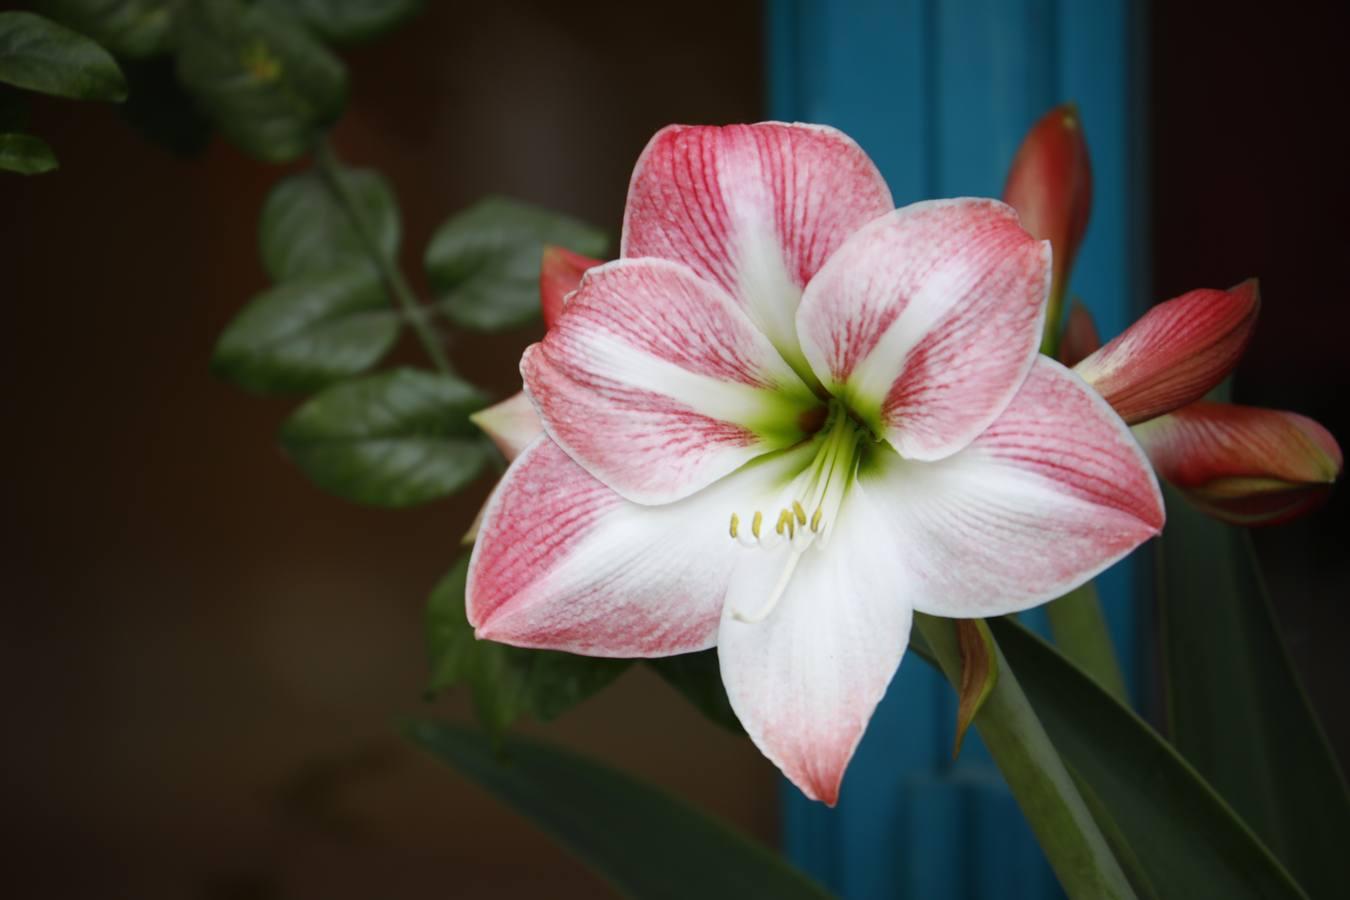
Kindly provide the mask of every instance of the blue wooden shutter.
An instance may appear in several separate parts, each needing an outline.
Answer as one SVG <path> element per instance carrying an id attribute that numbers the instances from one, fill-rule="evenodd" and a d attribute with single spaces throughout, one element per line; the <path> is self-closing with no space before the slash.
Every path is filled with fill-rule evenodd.
<path id="1" fill-rule="evenodd" d="M 854 136 L 878 163 L 900 205 L 931 197 L 1000 195 L 1007 168 L 1026 130 L 1048 108 L 1067 99 L 1077 101 L 1092 152 L 1095 209 L 1070 288 L 1092 309 L 1103 335 L 1115 335 L 1148 304 L 1147 262 L 1141 227 L 1147 216 L 1144 162 L 1146 150 L 1140 74 L 1142 20 L 1128 0 L 856 0 L 771 0 L 766 8 L 770 117 L 831 124 Z M 877 898 L 1043 898 L 1060 896 L 1053 875 L 983 745 L 969 740 L 959 761 L 951 761 L 954 696 L 944 680 L 916 658 L 904 661 L 854 760 L 835 811 L 806 800 L 789 784 L 784 787 L 784 841 L 791 858 L 850 900 Z M 1136 573 L 1126 562 L 1098 580 L 1129 685 L 1138 691 L 1139 624 Z"/>

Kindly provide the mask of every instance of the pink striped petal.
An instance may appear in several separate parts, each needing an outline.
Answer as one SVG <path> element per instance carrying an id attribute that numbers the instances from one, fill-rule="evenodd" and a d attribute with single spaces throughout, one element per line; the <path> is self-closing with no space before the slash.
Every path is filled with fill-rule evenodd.
<path id="1" fill-rule="evenodd" d="M 792 322 L 802 289 L 839 245 L 863 224 L 894 208 L 889 190 L 871 160 L 849 137 L 834 129 L 819 125 L 767 123 L 721 127 L 669 126 L 653 137 L 636 165 L 629 190 L 621 249 L 622 257 L 658 257 L 683 263 L 732 294 L 788 360 L 803 369 Z"/>
<path id="2" fill-rule="evenodd" d="M 821 405 L 727 293 L 681 265 L 657 259 L 621 260 L 589 271 L 565 312 L 543 341 L 526 350 L 521 366 L 526 388 L 552 438 L 593 475 L 629 499 L 641 503 L 665 503 L 688 496 L 768 450 L 789 446 L 804 437 L 802 415 Z"/>
<path id="3" fill-rule="evenodd" d="M 529 398 L 522 391 L 501 402 L 470 415 L 470 420 L 489 436 L 508 461 L 514 460 L 532 442 L 543 432 L 543 426 Z"/>
<path id="4" fill-rule="evenodd" d="M 1211 515 L 1234 524 L 1267 525 L 1290 520 L 1316 507 L 1327 497 L 1343 466 L 1342 452 L 1333 436 L 1316 421 L 1294 413 L 1238 405 L 1198 402 L 1135 427 L 1135 432 L 1161 477 L 1181 489 L 1190 501 Z"/>
<path id="5" fill-rule="evenodd" d="M 847 506 L 826 547 L 805 549 L 776 608 L 763 621 L 748 623 L 736 619 L 736 610 L 757 608 L 779 577 L 791 551 L 784 544 L 773 550 L 746 549 L 734 575 L 718 637 L 720 667 L 730 703 L 754 743 L 806 796 L 834 806 L 846 768 L 906 649 L 912 613 L 902 590 L 906 577 L 893 547 L 859 517 L 850 518 Z"/>
<path id="6" fill-rule="evenodd" d="M 540 279 L 541 309 L 546 328 L 552 328 L 563 309 L 565 297 L 577 288 L 585 271 L 600 264 L 601 260 L 588 257 L 554 245 L 546 245 L 543 251 Z"/>
<path id="7" fill-rule="evenodd" d="M 807 287 L 796 319 L 803 349 L 818 379 L 908 459 L 939 460 L 966 445 L 998 416 L 1015 393 L 1036 358 L 1050 278 L 1050 246 L 1023 232 L 1011 207 L 994 200 L 960 199 L 919 203 L 900 209 L 868 225 L 842 246 Z"/>
<path id="8" fill-rule="evenodd" d="M 1143 452 L 1119 418 L 1081 380 L 1059 364 L 1040 356 L 1030 375 L 1000 418 L 963 451 L 936 463 L 916 462 L 888 452 L 861 473 L 845 515 L 872 517 L 909 573 L 908 581 L 896 584 L 895 591 L 924 613 L 969 619 L 1015 612 L 1059 596 L 1116 562 L 1160 530 L 1165 516 L 1157 482 Z"/>
<path id="9" fill-rule="evenodd" d="M 1253 278 L 1228 291 L 1201 288 L 1155 306 L 1122 334 L 1075 366 L 1075 371 L 1104 396 L 1121 417 L 1131 424 L 1142 422 L 1199 399 L 1228 375 L 1243 353 L 1254 327 L 1260 303 L 1258 283 Z"/>
<path id="10" fill-rule="evenodd" d="M 800 453 L 779 454 L 753 464 L 687 500 L 657 507 L 628 502 L 590 475 L 547 437 L 542 437 L 512 464 L 490 500 L 470 563 L 466 596 L 467 616 L 478 637 L 525 647 L 546 648 L 597 656 L 655 657 L 706 649 L 714 644 L 722 605 L 735 562 L 746 550 L 729 536 L 730 513 L 744 505 L 765 505 L 807 461 Z"/>
<path id="11" fill-rule="evenodd" d="M 1061 363 L 1072 368 L 1103 345 L 1091 313 L 1081 302 L 1075 301 L 1072 306 L 1062 334 L 1058 356 Z"/>

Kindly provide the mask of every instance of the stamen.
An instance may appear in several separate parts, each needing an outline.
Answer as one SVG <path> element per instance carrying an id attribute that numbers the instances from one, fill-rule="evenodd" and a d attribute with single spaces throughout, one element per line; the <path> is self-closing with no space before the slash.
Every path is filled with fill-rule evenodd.
<path id="1" fill-rule="evenodd" d="M 842 405 L 835 402 L 828 407 L 829 413 L 822 429 L 814 435 L 808 447 L 813 455 L 792 481 L 783 487 L 768 509 L 776 507 L 780 510 L 768 532 L 763 529 L 766 521 L 763 510 L 746 511 L 750 516 L 750 534 L 743 533 L 739 512 L 731 515 L 729 530 L 732 538 L 747 546 L 771 549 L 784 540 L 791 544 L 792 557 L 763 611 L 752 616 L 736 612 L 736 618 L 742 621 L 761 621 L 777 602 L 796 563 L 797 556 L 812 546 L 826 546 L 838 514 L 856 475 L 865 429 L 852 420 Z"/>
<path id="2" fill-rule="evenodd" d="M 738 621 L 748 624 L 756 624 L 763 621 L 773 612 L 784 593 L 801 555 L 801 551 L 795 549 L 790 552 L 789 557 L 767 601 L 757 612 L 747 615 L 738 610 L 733 610 L 733 617 Z"/>

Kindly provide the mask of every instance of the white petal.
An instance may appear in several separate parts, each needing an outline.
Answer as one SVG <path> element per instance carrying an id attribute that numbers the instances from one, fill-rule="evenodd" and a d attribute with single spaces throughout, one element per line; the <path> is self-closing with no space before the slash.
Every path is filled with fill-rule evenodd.
<path id="1" fill-rule="evenodd" d="M 793 552 L 786 543 L 771 550 L 744 548 L 733 576 L 718 637 L 721 672 L 733 708 L 755 744 L 809 797 L 834 805 L 845 769 L 907 647 L 911 616 L 905 588 L 906 574 L 868 511 L 854 511 L 846 500 L 837 526 L 827 546 L 809 548 L 802 552 L 782 597 L 762 622 L 746 623 L 736 614 L 761 610 Z"/>
<path id="2" fill-rule="evenodd" d="M 1059 596 L 1116 562 L 1160 530 L 1164 519 L 1161 496 L 1152 469 L 1124 423 L 1082 380 L 1057 363 L 1043 356 L 1001 417 L 963 451 L 937 462 L 908 461 L 889 451 L 878 453 L 861 472 L 849 508 L 866 507 L 885 534 L 885 540 L 908 574 L 907 597 L 918 611 L 950 617 L 969 618 L 1013 613 Z"/>

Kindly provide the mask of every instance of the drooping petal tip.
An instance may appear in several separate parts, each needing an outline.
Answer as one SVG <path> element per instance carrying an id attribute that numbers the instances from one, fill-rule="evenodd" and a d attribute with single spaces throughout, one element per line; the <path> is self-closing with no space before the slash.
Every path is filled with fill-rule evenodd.
<path id="1" fill-rule="evenodd" d="M 555 245 L 545 245 L 543 252 L 540 274 L 540 287 L 541 309 L 546 328 L 552 328 L 562 312 L 566 296 L 576 290 L 585 271 L 600 264 L 601 260 L 588 257 Z"/>
<path id="2" fill-rule="evenodd" d="M 1257 279 L 1250 279 L 1230 290 L 1197 289 L 1155 306 L 1120 335 L 1078 363 L 1073 369 L 1099 392 L 1128 424 L 1143 422 L 1200 399 L 1233 370 L 1249 342 L 1261 304 Z"/>
<path id="3" fill-rule="evenodd" d="M 1233 524 L 1253 526 L 1283 523 L 1311 511 L 1325 500 L 1343 469 L 1342 451 L 1334 437 L 1316 421 L 1296 413 L 1229 404 L 1198 402 L 1135 427 L 1135 432 L 1160 476 L 1178 488 L 1196 506 L 1215 517 Z"/>

